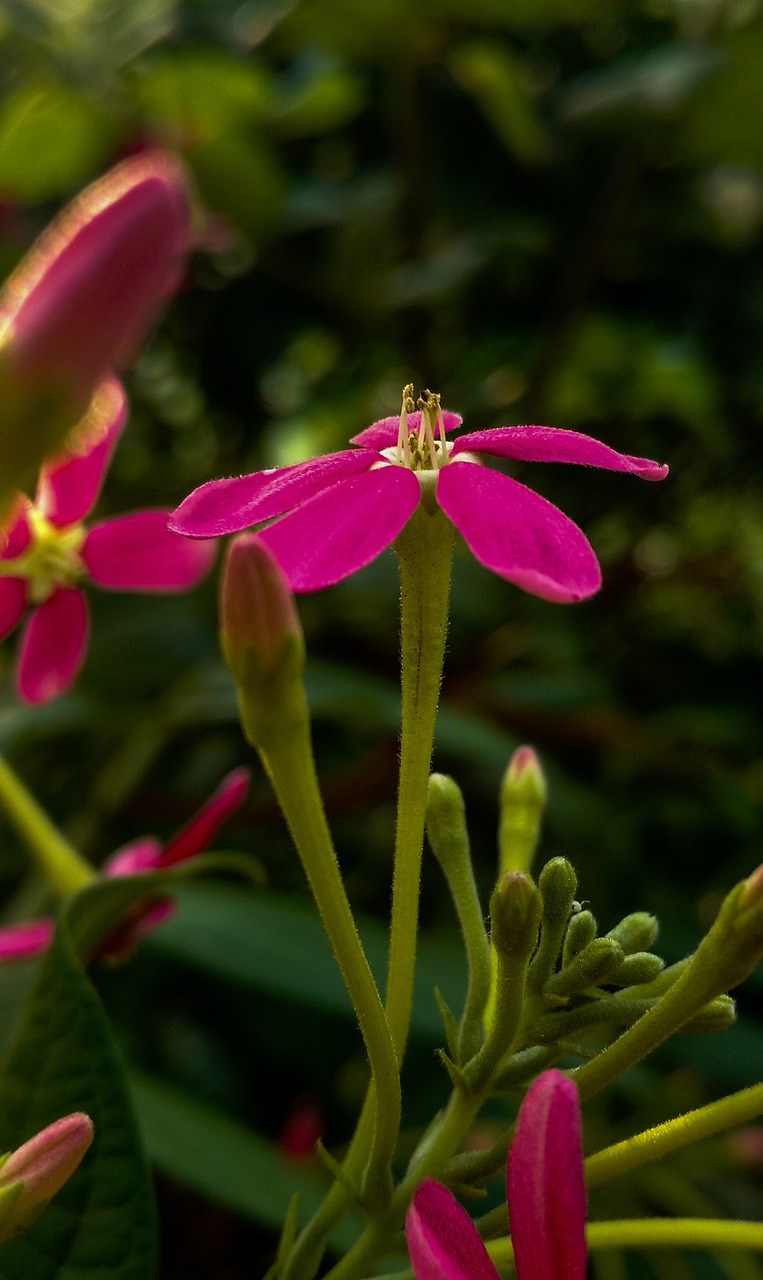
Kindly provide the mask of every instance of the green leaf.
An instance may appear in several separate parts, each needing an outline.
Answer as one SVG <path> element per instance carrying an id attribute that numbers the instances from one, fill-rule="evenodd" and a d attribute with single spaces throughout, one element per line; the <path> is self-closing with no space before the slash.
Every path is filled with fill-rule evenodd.
<path id="1" fill-rule="evenodd" d="M 463 88 L 473 96 L 506 148 L 519 160 L 528 163 L 538 163 L 549 157 L 549 144 L 537 114 L 530 90 L 529 76 L 525 67 L 502 43 L 484 40 L 474 40 L 460 44 L 449 57 L 450 70 Z"/>
<path id="2" fill-rule="evenodd" d="M 251 61 L 214 49 L 190 49 L 152 60 L 136 82 L 136 91 L 139 102 L 152 121 L 176 130 L 179 138 L 200 143 L 262 122 L 266 117 L 269 101 L 268 75 Z"/>
<path id="3" fill-rule="evenodd" d="M 294 1003 L 307 1005 L 329 1015 L 351 1016 L 351 1006 L 318 915 L 308 901 L 274 893 L 252 896 L 222 885 L 184 886 L 177 894 L 182 908 L 156 935 L 151 945 L 236 985 L 248 985 Z M 454 1008 L 462 1007 L 465 987 L 465 966 L 458 941 L 421 938 L 419 943 L 412 1029 L 414 1035 L 439 1043 L 442 1038 L 442 1026 L 434 994 L 437 985 Z M 386 973 L 387 929 L 376 920 L 360 917 L 357 922 L 372 970 L 382 984 Z"/>
<path id="4" fill-rule="evenodd" d="M 107 115 L 73 90 L 50 83 L 26 83 L 0 107 L 0 187 L 5 197 L 25 203 L 34 203 L 60 195 L 85 182 L 107 161 L 115 141 L 115 130 Z"/>
<path id="5" fill-rule="evenodd" d="M 218 1111 L 143 1073 L 131 1076 L 133 1095 L 150 1156 L 162 1170 L 204 1194 L 254 1220 L 280 1230 L 293 1197 L 298 1196 L 297 1222 L 302 1226 L 320 1204 L 326 1189 L 325 1183 L 286 1158 L 264 1139 Z M 358 1235 L 360 1220 L 347 1218 L 332 1238 L 334 1247 L 345 1251 Z"/>
<path id="6" fill-rule="evenodd" d="M 0 1247 L 0 1280 L 116 1280 L 149 1280 L 156 1272 L 156 1221 L 151 1184 L 120 1057 L 106 1016 L 80 959 L 146 890 L 147 876 L 91 885 L 65 906 L 55 937 L 30 998 L 23 1025 L 0 1070 L 0 1150 L 11 1150 L 60 1116 L 83 1110 L 95 1121 L 95 1140 L 82 1165 L 26 1234 Z"/>

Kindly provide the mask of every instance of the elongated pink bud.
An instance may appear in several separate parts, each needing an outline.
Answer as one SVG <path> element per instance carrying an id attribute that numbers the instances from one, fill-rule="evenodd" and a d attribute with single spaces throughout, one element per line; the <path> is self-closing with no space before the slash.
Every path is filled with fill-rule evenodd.
<path id="1" fill-rule="evenodd" d="M 11 275 L 0 296 L 0 460 L 23 473 L 61 445 L 65 434 L 83 415 L 98 384 L 110 369 L 122 366 L 134 355 L 162 304 L 179 284 L 190 243 L 189 199 L 185 174 L 180 163 L 167 153 L 148 152 L 123 162 L 89 187 L 56 218 Z"/>
<path id="2" fill-rule="evenodd" d="M 279 663 L 286 651 L 296 643 L 301 655 L 302 645 L 301 627 L 293 598 L 285 578 L 274 556 L 256 534 L 243 533 L 233 540 L 228 553 L 221 590 L 221 618 L 223 642 L 226 659 L 237 681 L 242 682 L 255 673 L 266 677 Z"/>
<path id="3" fill-rule="evenodd" d="M 26 1229 L 71 1176 L 81 1161 L 93 1140 L 93 1123 L 85 1113 L 75 1113 L 64 1117 L 50 1125 L 0 1161 L 0 1241 L 8 1239 Z"/>

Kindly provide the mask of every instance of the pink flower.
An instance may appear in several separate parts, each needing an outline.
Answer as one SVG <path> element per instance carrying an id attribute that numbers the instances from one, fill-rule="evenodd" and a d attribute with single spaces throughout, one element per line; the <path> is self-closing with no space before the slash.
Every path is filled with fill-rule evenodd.
<path id="1" fill-rule="evenodd" d="M 198 856 L 207 849 L 221 826 L 243 801 L 249 784 L 249 770 L 242 768 L 230 772 L 210 798 L 181 830 L 164 845 L 152 837 L 143 837 L 124 846 L 111 856 L 100 871 L 105 878 L 132 876 L 165 869 Z M 115 958 L 131 951 L 142 935 L 167 919 L 174 909 L 174 904 L 167 899 L 140 904 L 99 949 L 97 958 Z M 50 944 L 56 924 L 51 918 L 0 928 L 0 963 L 16 961 L 44 952 Z"/>
<path id="2" fill-rule="evenodd" d="M 586 1193 L 584 1184 L 579 1101 L 575 1085 L 555 1069 L 542 1074 L 529 1090 L 520 1109 L 515 1137 L 509 1153 L 507 1173 L 507 1195 L 517 1280 L 585 1280 L 587 1256 L 585 1240 Z M 445 1187 L 430 1178 L 419 1186 L 407 1214 L 406 1231 L 412 1265 L 417 1280 L 497 1280 L 498 1273 L 469 1216 Z"/>
<path id="3" fill-rule="evenodd" d="M 21 641 L 17 675 L 18 694 L 29 704 L 44 703 L 68 691 L 82 667 L 88 642 L 89 622 L 83 585 L 89 580 L 106 589 L 160 592 L 182 592 L 196 585 L 210 569 L 214 548 L 185 541 L 167 529 L 167 512 L 152 510 L 109 519 L 88 528 L 81 522 L 96 502 L 111 457 L 127 419 L 126 399 L 118 382 L 112 378 L 101 383 L 86 416 L 62 453 L 42 466 L 35 502 L 19 498 L 0 537 L 0 641 L 31 611 Z"/>
<path id="4" fill-rule="evenodd" d="M 294 592 L 312 591 L 332 585 L 365 566 L 393 542 L 421 502 L 429 512 L 440 508 L 462 535 L 477 559 L 485 566 L 525 590 L 554 602 L 572 602 L 592 595 L 602 579 L 595 554 L 581 531 L 556 507 L 514 479 L 482 465 L 484 455 L 528 461 L 567 462 L 627 472 L 652 480 L 663 479 L 668 469 L 646 459 L 626 456 L 583 434 L 538 426 L 521 426 L 468 433 L 451 442 L 446 437 L 462 420 L 440 409 L 439 398 L 428 394 L 423 412 L 413 412 L 412 388 L 405 388 L 401 417 L 380 420 L 352 439 L 355 448 L 289 467 L 208 483 L 193 492 L 173 514 L 170 527 L 193 538 L 210 538 L 274 520 L 259 536 L 274 554 Z"/>

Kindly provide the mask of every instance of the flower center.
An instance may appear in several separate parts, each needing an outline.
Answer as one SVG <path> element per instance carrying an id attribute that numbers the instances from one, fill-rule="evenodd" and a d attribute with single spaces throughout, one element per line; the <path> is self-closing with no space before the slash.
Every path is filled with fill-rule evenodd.
<path id="1" fill-rule="evenodd" d="M 436 486 L 436 474 L 449 460 L 449 454 L 453 446 L 447 442 L 439 394 L 425 390 L 416 402 L 421 414 L 418 431 L 409 427 L 408 415 L 414 413 L 413 384 L 408 384 L 403 391 L 397 446 L 382 450 L 383 455 L 392 463 L 403 466 L 418 473 L 422 489 Z M 432 474 L 432 479 L 425 479 L 426 473 Z"/>
<path id="2" fill-rule="evenodd" d="M 29 585 L 29 604 L 39 605 L 49 598 L 58 587 L 75 587 L 87 576 L 80 554 L 87 532 L 81 523 L 62 528 L 56 527 L 33 506 L 27 511 L 31 542 L 18 558 L 0 561 L 0 573 L 11 577 L 25 578 Z"/>

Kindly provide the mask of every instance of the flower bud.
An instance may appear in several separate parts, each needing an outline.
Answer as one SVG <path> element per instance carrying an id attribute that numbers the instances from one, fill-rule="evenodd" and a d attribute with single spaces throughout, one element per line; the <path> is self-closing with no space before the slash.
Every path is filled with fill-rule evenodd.
<path id="1" fill-rule="evenodd" d="M 245 533 L 235 538 L 230 546 L 222 579 L 220 604 L 222 648 L 226 662 L 237 684 L 242 724 L 249 740 L 259 749 L 264 735 L 283 729 L 285 716 L 304 716 L 304 692 L 301 680 L 304 663 L 304 640 L 293 597 L 275 557 L 255 534 Z"/>
<path id="2" fill-rule="evenodd" d="M 635 912 L 628 915 L 605 935 L 610 938 L 615 938 L 621 945 L 626 955 L 638 952 L 648 951 L 657 939 L 659 928 L 657 918 L 646 912 Z"/>
<path id="3" fill-rule="evenodd" d="M 44 457 L 59 448 L 67 431 L 84 415 L 95 389 L 110 369 L 124 365 L 135 353 L 161 305 L 179 284 L 190 242 L 188 189 L 182 166 L 169 154 L 148 152 L 125 161 L 89 187 L 59 215 L 17 267 L 0 293 L 0 474 L 10 487 L 20 484 Z"/>
<path id="4" fill-rule="evenodd" d="M 565 858 L 557 857 L 546 863 L 541 872 L 538 881 L 543 907 L 540 944 L 531 966 L 529 979 L 532 989 L 539 990 L 555 968 L 567 926 L 577 885 L 577 876 L 572 866 Z"/>
<path id="5" fill-rule="evenodd" d="M 562 956 L 562 968 L 567 967 L 574 958 L 578 954 L 596 937 L 597 929 L 597 923 L 592 913 L 587 910 L 582 910 L 571 916 L 568 923 L 564 940 Z"/>
<path id="6" fill-rule="evenodd" d="M 568 996 L 608 981 L 623 963 L 624 955 L 622 948 L 616 940 L 607 938 L 596 938 L 577 955 L 570 964 L 550 978 L 547 982 L 544 989 L 547 994 L 555 996 Z"/>
<path id="7" fill-rule="evenodd" d="M 542 913 L 542 902 L 539 890 L 529 875 L 521 871 L 514 871 L 501 876 L 492 895 L 490 903 L 491 940 L 498 954 L 513 958 L 526 957 L 528 961 L 536 946 Z"/>
<path id="8" fill-rule="evenodd" d="M 635 952 L 626 956 L 621 965 L 611 977 L 611 982 L 619 986 L 628 987 L 649 983 L 653 981 L 661 974 L 664 968 L 664 961 L 658 956 L 648 952 Z"/>
<path id="9" fill-rule="evenodd" d="M 547 795 L 546 783 L 537 755 L 531 747 L 523 746 L 516 750 L 502 781 L 500 802 L 501 808 L 499 831 L 499 864 L 502 873 L 518 870 L 529 871 L 540 834 L 540 826 Z"/>
<path id="10" fill-rule="evenodd" d="M 39 1215 L 76 1169 L 91 1144 L 93 1137 L 93 1123 L 84 1113 L 73 1113 L 53 1123 L 0 1161 L 0 1241 L 4 1241 L 25 1230 Z"/>

